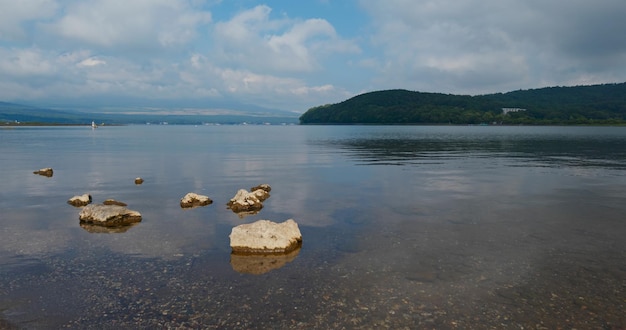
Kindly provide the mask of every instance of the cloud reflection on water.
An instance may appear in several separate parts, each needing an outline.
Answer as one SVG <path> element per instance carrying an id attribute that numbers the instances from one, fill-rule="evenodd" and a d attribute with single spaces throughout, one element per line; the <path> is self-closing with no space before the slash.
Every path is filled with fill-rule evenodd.
<path id="1" fill-rule="evenodd" d="M 382 133 L 364 138 L 355 137 L 338 140 L 319 141 L 321 144 L 341 150 L 359 164 L 384 165 L 433 165 L 455 159 L 478 158 L 488 158 L 495 161 L 506 161 L 511 166 L 518 166 L 526 161 L 532 166 L 540 165 L 553 167 L 558 166 L 598 167 L 606 169 L 626 169 L 626 149 L 618 147 L 626 144 L 626 136 L 620 133 L 620 128 L 602 127 L 587 127 L 575 128 L 567 134 L 558 134 L 548 128 L 536 127 L 525 128 L 507 127 L 450 127 L 456 134 L 446 133 L 434 134 L 403 130 Z M 505 130 L 520 130 L 516 135 Z M 607 132 L 602 135 L 597 132 Z"/>

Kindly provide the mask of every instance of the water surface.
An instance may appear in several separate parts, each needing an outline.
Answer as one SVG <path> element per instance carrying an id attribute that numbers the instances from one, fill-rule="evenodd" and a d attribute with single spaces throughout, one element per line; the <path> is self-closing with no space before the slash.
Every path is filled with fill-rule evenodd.
<path id="1" fill-rule="evenodd" d="M 0 128 L 0 327 L 30 328 L 324 328 L 626 328 L 626 188 L 626 128 L 603 127 L 241 126 L 107 126 L 96 129 L 77 127 Z M 292 255 L 274 259 L 240 259 L 230 255 L 228 234 L 234 225 L 265 219 L 280 222 L 290 218 L 297 220 L 303 236 L 303 247 Z M 70 196 L 89 193 L 97 204 L 111 197 L 142 213 L 144 221 L 119 233 L 96 233 L 79 225 L 79 209 L 66 204 Z M 224 206 L 239 188 L 248 189 L 262 183 L 271 184 L 271 195 L 258 215 L 238 216 Z M 188 192 L 197 192 L 215 200 L 210 206 L 183 211 L 177 203 Z M 54 175 L 50 179 L 31 172 L 43 167 L 53 167 Z M 134 185 L 135 176 L 146 180 L 142 185 Z"/>

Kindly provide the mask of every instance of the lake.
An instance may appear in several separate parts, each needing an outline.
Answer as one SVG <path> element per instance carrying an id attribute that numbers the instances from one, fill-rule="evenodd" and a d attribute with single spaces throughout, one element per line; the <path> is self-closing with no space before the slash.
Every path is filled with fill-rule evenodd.
<path id="1" fill-rule="evenodd" d="M 139 125 L 112 127 L 20 127 L 0 129 L 0 328 L 50 329 L 54 328 L 101 329 L 171 328 L 378 329 L 483 329 L 626 328 L 626 127 L 391 126 L 205 126 Z M 286 256 L 259 257 L 230 255 L 229 236 L 232 227 L 264 219 L 280 222 L 294 218 L 303 235 L 303 247 Z M 79 224 L 80 209 L 66 204 L 69 197 L 89 193 L 96 204 L 112 197 L 142 214 L 143 220 L 134 226 L 109 231 Z M 271 185 L 271 196 L 258 214 L 235 214 L 225 206 L 237 191 L 265 183 Z M 211 197 L 213 205 L 183 210 L 178 202 L 189 191 Z M 47 167 L 55 169 L 52 177 L 37 176 L 33 171 Z M 134 183 L 136 176 L 146 180 L 141 186 Z"/>

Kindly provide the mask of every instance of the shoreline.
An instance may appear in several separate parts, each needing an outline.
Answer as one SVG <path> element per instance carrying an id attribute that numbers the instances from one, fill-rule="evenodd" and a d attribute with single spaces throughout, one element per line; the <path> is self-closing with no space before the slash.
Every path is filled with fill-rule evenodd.
<path id="1" fill-rule="evenodd" d="M 47 123 L 29 122 L 19 123 L 9 122 L 7 123 L 0 123 L 0 127 L 22 127 L 45 126 L 83 126 L 92 127 L 91 123 Z M 98 127 L 107 126 L 124 126 L 128 124 L 107 124 L 105 125 L 98 125 Z"/>

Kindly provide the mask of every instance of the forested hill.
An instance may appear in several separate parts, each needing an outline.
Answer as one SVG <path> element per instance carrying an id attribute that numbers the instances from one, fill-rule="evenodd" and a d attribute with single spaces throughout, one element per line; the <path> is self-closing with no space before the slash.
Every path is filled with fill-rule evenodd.
<path id="1" fill-rule="evenodd" d="M 300 124 L 493 124 L 527 124 L 548 125 L 552 124 L 567 125 L 597 125 L 626 124 L 626 83 L 584 86 L 566 87 L 553 87 L 474 96 L 416 92 L 404 90 L 391 90 L 371 92 L 359 95 L 339 103 L 320 106 L 309 109 L 300 118 Z"/>

